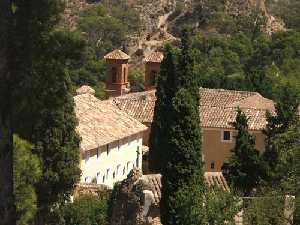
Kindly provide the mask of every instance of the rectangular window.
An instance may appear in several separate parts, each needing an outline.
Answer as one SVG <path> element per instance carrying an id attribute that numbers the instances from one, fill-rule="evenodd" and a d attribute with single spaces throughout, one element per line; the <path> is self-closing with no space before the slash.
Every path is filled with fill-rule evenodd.
<path id="1" fill-rule="evenodd" d="M 223 131 L 222 136 L 222 141 L 229 142 L 233 141 L 232 140 L 232 138 L 231 131 Z"/>

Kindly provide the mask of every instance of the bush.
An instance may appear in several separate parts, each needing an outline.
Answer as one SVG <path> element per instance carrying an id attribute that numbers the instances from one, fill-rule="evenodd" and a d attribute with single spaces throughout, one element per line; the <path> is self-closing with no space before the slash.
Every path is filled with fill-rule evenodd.
<path id="1" fill-rule="evenodd" d="M 108 213 L 107 215 L 108 207 L 108 201 L 109 195 L 106 193 L 104 193 L 99 196 L 95 196 L 89 195 L 82 196 L 77 199 L 72 203 L 67 203 L 62 210 L 64 219 L 66 225 L 108 225 Z"/>

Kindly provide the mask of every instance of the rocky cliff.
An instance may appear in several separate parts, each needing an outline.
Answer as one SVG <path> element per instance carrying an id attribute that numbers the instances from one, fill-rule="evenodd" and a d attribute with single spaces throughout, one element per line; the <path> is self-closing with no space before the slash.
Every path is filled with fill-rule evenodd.
<path id="1" fill-rule="evenodd" d="M 214 31 L 213 27 L 205 26 L 203 20 L 210 16 L 211 11 L 219 5 L 221 5 L 224 12 L 230 15 L 237 16 L 248 14 L 253 9 L 259 9 L 265 13 L 267 20 L 267 25 L 265 29 L 268 34 L 283 29 L 283 25 L 278 20 L 268 13 L 268 11 L 265 5 L 265 0 L 125 0 L 127 4 L 128 4 L 139 12 L 140 17 L 142 24 L 140 31 L 130 36 L 127 43 L 128 49 L 130 55 L 143 55 L 150 51 L 159 49 L 167 41 L 176 41 L 179 33 L 179 28 L 186 24 L 187 24 L 205 32 Z M 64 18 L 64 24 L 65 24 L 73 29 L 76 27 L 79 12 L 89 5 L 88 0 L 67 0 Z M 114 1 L 122 1 L 120 0 L 107 0 L 103 2 L 108 3 Z M 90 4 L 94 4 L 98 1 L 90 1 Z"/>

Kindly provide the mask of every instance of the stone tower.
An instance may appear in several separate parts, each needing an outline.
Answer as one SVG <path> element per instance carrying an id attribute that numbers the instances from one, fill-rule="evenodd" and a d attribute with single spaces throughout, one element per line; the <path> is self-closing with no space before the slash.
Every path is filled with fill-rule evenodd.
<path id="1" fill-rule="evenodd" d="M 106 94 L 109 97 L 116 97 L 125 94 L 129 92 L 128 73 L 128 61 L 131 57 L 129 56 L 120 50 L 114 50 L 103 57 L 106 61 Z"/>
<path id="2" fill-rule="evenodd" d="M 145 90 L 150 90 L 155 89 L 157 77 L 160 71 L 160 66 L 161 62 L 163 59 L 163 54 L 159 52 L 153 52 L 144 58 L 145 68 L 145 83 L 144 81 Z"/>

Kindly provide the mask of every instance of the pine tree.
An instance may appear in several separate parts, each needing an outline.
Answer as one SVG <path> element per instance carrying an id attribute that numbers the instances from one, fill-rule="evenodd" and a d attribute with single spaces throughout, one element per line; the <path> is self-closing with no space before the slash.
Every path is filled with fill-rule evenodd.
<path id="1" fill-rule="evenodd" d="M 268 186 L 270 186 L 278 192 L 278 195 L 291 195 L 296 197 L 295 200 L 294 224 L 300 224 L 300 167 L 300 123 L 299 118 L 295 123 L 288 128 L 284 133 L 278 134 L 274 137 L 273 142 L 273 147 L 277 154 L 277 164 L 274 166 L 272 176 Z"/>
<path id="2" fill-rule="evenodd" d="M 254 136 L 249 133 L 248 128 L 248 119 L 244 113 L 239 109 L 237 111 L 236 121 L 232 124 L 237 131 L 236 141 L 234 149 L 232 151 L 232 155 L 228 162 L 223 168 L 231 185 L 237 190 L 241 192 L 247 197 L 258 184 L 261 176 L 261 165 L 259 153 L 255 148 L 255 140 Z"/>
<path id="3" fill-rule="evenodd" d="M 77 58 L 80 52 L 74 52 L 74 49 L 81 49 L 82 41 L 76 37 L 69 33 L 58 32 L 50 35 L 45 45 L 44 54 L 33 69 L 34 73 L 25 80 L 28 86 L 24 86 L 21 93 L 28 93 L 26 98 L 22 98 L 22 106 L 18 112 L 19 125 L 18 130 L 34 144 L 34 151 L 39 157 L 41 161 L 42 175 L 36 186 L 38 206 L 36 224 L 40 225 L 52 223 L 56 224 L 56 216 L 54 213 L 56 208 L 65 203 L 69 198 L 76 184 L 79 180 L 81 172 L 79 166 L 79 145 L 80 139 L 75 130 L 77 125 L 77 121 L 74 109 L 74 103 L 72 93 L 73 89 L 66 65 L 72 58 Z M 25 121 L 20 124 L 20 120 Z"/>
<path id="4" fill-rule="evenodd" d="M 16 205 L 18 218 L 17 221 L 17 225 L 25 225 L 32 224 L 35 214 L 37 206 L 36 203 L 37 200 L 36 193 L 34 186 L 40 178 L 41 174 L 40 162 L 39 159 L 32 151 L 33 146 L 27 142 L 21 139 L 15 134 L 14 139 L 14 191 L 16 198 Z"/>
<path id="5" fill-rule="evenodd" d="M 199 110 L 199 95 L 198 90 L 193 73 L 193 59 L 190 50 L 190 32 L 184 31 L 182 52 L 179 60 L 179 68 L 176 74 L 176 84 L 174 88 L 175 95 L 171 101 L 170 110 L 168 114 L 170 120 L 169 126 L 165 128 L 167 133 L 167 144 L 164 150 L 166 155 L 165 167 L 162 171 L 162 198 L 160 203 L 161 215 L 161 220 L 164 225 L 197 225 L 204 224 L 203 200 L 204 184 L 202 166 L 201 137 Z"/>
<path id="6" fill-rule="evenodd" d="M 268 181 L 272 180 L 272 177 L 276 176 L 275 172 L 275 168 L 278 162 L 278 153 L 275 146 L 273 142 L 277 135 L 281 134 L 287 131 L 289 127 L 294 125 L 297 121 L 298 117 L 298 112 L 299 100 L 298 91 L 289 84 L 282 86 L 278 94 L 277 101 L 275 105 L 275 115 L 273 115 L 269 112 L 266 113 L 267 123 L 264 133 L 266 137 L 265 141 L 266 149 L 263 155 L 265 170 L 265 175 L 264 179 Z"/>
<path id="7" fill-rule="evenodd" d="M 175 51 L 170 45 L 166 45 L 164 52 L 164 60 L 162 61 L 160 74 L 158 78 L 158 83 L 156 93 L 156 97 L 157 99 L 155 104 L 154 115 L 153 121 L 151 125 L 150 141 L 149 160 L 149 169 L 154 172 L 161 172 L 164 165 L 165 155 L 164 156 L 165 151 L 167 138 L 166 136 L 167 132 L 166 130 L 170 121 L 169 112 L 170 110 L 171 100 L 174 94 L 174 84 L 176 75 L 175 68 L 176 53 L 173 51 Z"/>
<path id="8" fill-rule="evenodd" d="M 79 162 L 79 138 L 75 130 L 77 124 L 72 93 L 73 89 L 70 79 L 68 65 L 80 58 L 84 43 L 79 37 L 69 32 L 57 31 L 56 26 L 59 20 L 59 15 L 63 9 L 63 2 L 59 0 L 35 0 L 29 1 L 17 0 L 13 2 L 14 14 L 14 27 L 15 33 L 14 46 L 18 46 L 15 51 L 16 65 L 15 70 L 17 75 L 14 81 L 14 97 L 15 108 L 13 112 L 15 132 L 25 139 L 31 142 L 34 146 L 33 150 L 41 162 L 42 175 L 40 180 L 35 186 L 37 193 L 37 211 L 36 224 L 40 225 L 52 223 L 57 224 L 58 215 L 53 215 L 56 209 L 68 199 L 75 185 L 79 180 L 80 175 Z"/>

